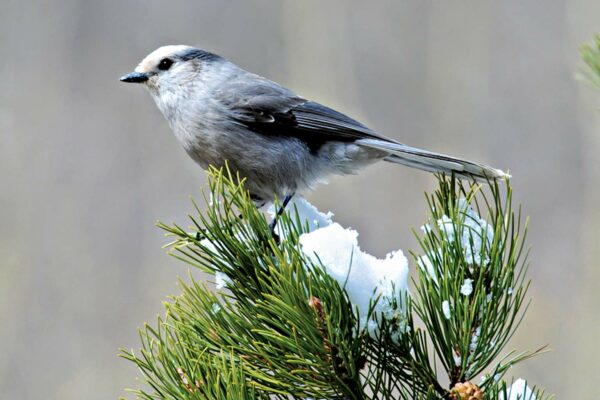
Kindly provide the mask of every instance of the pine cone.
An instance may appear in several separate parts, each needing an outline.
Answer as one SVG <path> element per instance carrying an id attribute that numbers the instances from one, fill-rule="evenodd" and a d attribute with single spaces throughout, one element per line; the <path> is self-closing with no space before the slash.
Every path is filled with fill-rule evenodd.
<path id="1" fill-rule="evenodd" d="M 450 396 L 452 400 L 483 400 L 483 393 L 481 389 L 476 385 L 470 382 L 465 382 L 461 383 L 459 382 L 452 388 L 450 392 Z"/>

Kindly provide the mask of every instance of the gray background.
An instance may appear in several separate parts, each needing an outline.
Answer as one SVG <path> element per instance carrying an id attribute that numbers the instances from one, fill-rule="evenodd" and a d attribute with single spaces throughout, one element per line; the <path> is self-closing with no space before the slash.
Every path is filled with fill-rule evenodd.
<path id="1" fill-rule="evenodd" d="M 345 111 L 382 133 L 410 144 L 486 162 L 512 171 L 515 199 L 531 217 L 532 268 L 531 309 L 510 347 L 529 350 L 548 343 L 554 350 L 511 371 L 567 399 L 588 398 L 597 393 L 599 277 L 600 184 L 599 94 L 574 81 L 579 44 L 600 29 L 600 4 L 597 0 L 409 1 L 259 1 L 206 0 L 148 1 L 1 1 L 0 16 L 0 397 L 26 399 L 110 399 L 121 395 L 123 387 L 135 385 L 136 368 L 116 356 L 118 347 L 137 347 L 136 327 L 155 318 L 166 295 L 176 292 L 176 275 L 186 276 L 188 267 L 163 254 L 164 236 L 153 224 L 157 220 L 184 222 L 191 208 L 187 195 L 199 195 L 205 176 L 182 151 L 146 92 L 142 88 L 118 83 L 118 77 L 134 68 L 141 58 L 159 45 L 188 43 L 220 53 L 249 69 L 285 84 L 301 94 Z M 339 222 L 359 229 L 362 248 L 381 256 L 390 250 L 416 248 L 409 228 L 421 226 L 425 214 L 424 191 L 434 188 L 435 179 L 424 173 L 382 163 L 355 177 L 337 178 L 308 197 L 321 209 L 334 211 Z"/>

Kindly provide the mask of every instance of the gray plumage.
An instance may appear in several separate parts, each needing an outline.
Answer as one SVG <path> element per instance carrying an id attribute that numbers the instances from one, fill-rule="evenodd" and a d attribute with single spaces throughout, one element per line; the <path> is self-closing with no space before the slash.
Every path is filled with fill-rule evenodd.
<path id="1" fill-rule="evenodd" d="M 121 81 L 144 83 L 186 152 L 205 170 L 209 165 L 220 167 L 227 161 L 231 169 L 247 179 L 246 187 L 259 202 L 271 201 L 275 195 L 282 197 L 300 191 L 308 190 L 335 174 L 352 174 L 372 163 L 383 160 L 431 172 L 452 172 L 461 177 L 480 180 L 499 178 L 507 175 L 502 171 L 488 166 L 408 146 L 380 135 L 349 117 L 325 106 L 305 99 L 276 83 L 246 71 L 220 56 L 188 46 L 166 46 L 158 49 L 146 57 L 131 74 L 122 77 Z"/>

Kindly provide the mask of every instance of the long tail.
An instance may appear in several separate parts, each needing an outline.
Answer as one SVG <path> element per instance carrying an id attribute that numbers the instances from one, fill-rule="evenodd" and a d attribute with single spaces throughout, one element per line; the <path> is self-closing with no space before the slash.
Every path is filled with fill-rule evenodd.
<path id="1" fill-rule="evenodd" d="M 433 152 L 412 147 L 402 144 L 388 141 L 373 139 L 361 139 L 354 142 L 359 145 L 388 152 L 389 154 L 384 160 L 431 172 L 453 173 L 458 177 L 483 181 L 490 179 L 510 177 L 510 175 L 501 170 L 485 165 Z"/>

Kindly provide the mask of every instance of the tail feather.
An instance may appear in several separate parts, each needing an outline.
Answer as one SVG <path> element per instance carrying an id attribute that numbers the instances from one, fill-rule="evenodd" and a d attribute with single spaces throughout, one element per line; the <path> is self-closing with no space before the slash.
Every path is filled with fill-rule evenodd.
<path id="1" fill-rule="evenodd" d="M 453 173 L 458 177 L 483 181 L 490 179 L 510 177 L 511 176 L 501 170 L 485 165 L 437 153 L 408 146 L 403 144 L 374 139 L 361 139 L 355 142 L 358 145 L 388 152 L 390 154 L 384 160 L 431 172 Z"/>

